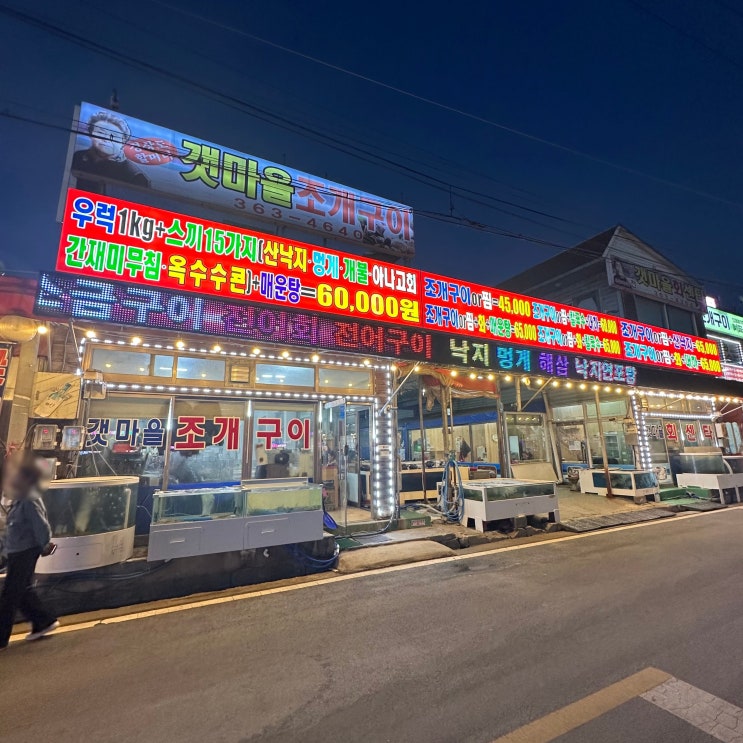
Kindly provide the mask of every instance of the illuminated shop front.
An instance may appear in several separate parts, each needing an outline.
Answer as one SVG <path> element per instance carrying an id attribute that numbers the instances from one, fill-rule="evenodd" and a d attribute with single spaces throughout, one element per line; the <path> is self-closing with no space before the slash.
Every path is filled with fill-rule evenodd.
<path id="1" fill-rule="evenodd" d="M 80 453 L 77 476 L 130 475 L 140 477 L 139 533 L 146 531 L 150 519 L 151 497 L 154 490 L 224 487 L 252 479 L 278 480 L 297 477 L 324 484 L 327 509 L 342 523 L 350 506 L 367 509 L 367 519 L 389 519 L 394 513 L 395 495 L 378 455 L 379 447 L 392 440 L 389 417 L 379 413 L 389 386 L 389 366 L 368 359 L 328 353 L 308 354 L 305 349 L 250 346 L 225 340 L 206 348 L 201 338 L 165 336 L 162 332 L 140 337 L 96 325 L 82 345 L 84 385 L 91 390 L 101 386 L 93 380 L 102 378 L 106 386 L 106 396 L 86 394 L 83 416 L 88 434 L 86 446 Z M 199 495 L 184 503 L 195 518 L 208 513 L 214 504 Z"/>

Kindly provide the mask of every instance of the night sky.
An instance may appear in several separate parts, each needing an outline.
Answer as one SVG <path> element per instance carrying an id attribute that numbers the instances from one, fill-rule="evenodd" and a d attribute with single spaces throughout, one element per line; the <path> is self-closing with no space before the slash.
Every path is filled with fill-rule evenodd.
<path id="1" fill-rule="evenodd" d="M 416 213 L 417 267 L 492 285 L 578 241 L 620 222 L 702 281 L 734 311 L 742 293 L 740 233 L 743 222 L 743 43 L 743 5 L 734 0 L 547 0 L 425 4 L 383 0 L 374 3 L 194 1 L 96 3 L 77 0 L 0 1 L 0 139 L 3 143 L 0 258 L 9 270 L 53 269 L 59 229 L 55 219 L 74 105 L 84 99 L 106 106 L 112 89 L 117 87 L 122 112 L 412 205 Z M 467 117 L 265 44 L 241 31 L 472 115 Z M 321 134 L 371 153 L 372 164 L 318 140 Z M 101 54 L 50 32 L 52 25 L 109 49 Z M 9 7 L 49 23 L 46 30 L 7 16 Z M 145 72 L 116 59 L 108 50 L 134 57 L 153 68 Z M 244 102 L 260 108 L 272 121 L 262 121 L 239 109 Z M 273 120 L 276 115 L 308 130 L 305 134 L 286 131 Z M 561 149 L 508 132 L 503 126 L 561 145 Z M 194 82 L 211 92 L 197 92 L 167 74 Z M 456 226 L 440 220 L 453 217 L 478 226 Z M 504 231 L 523 235 L 527 240 L 495 234 Z M 46 128 L 8 115 L 46 122 Z M 225 106 L 224 95 L 241 102 Z M 379 160 L 401 164 L 404 172 Z M 433 177 L 444 184 L 425 185 Z"/>

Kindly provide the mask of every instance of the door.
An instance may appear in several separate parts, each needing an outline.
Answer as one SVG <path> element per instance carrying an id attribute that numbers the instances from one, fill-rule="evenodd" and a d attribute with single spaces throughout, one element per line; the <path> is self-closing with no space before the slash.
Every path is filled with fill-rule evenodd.
<path id="1" fill-rule="evenodd" d="M 345 528 L 348 522 L 348 487 L 347 472 L 348 456 L 346 432 L 346 398 L 339 398 L 323 405 L 321 429 L 321 450 L 322 480 L 325 491 L 325 506 L 338 525 Z"/>

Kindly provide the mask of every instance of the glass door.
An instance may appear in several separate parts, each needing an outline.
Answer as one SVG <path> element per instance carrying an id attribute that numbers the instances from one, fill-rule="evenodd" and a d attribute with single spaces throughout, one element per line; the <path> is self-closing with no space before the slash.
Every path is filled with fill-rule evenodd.
<path id="1" fill-rule="evenodd" d="M 321 424 L 321 454 L 322 480 L 324 489 L 325 507 L 337 524 L 345 529 L 348 523 L 348 484 L 347 475 L 348 455 L 346 431 L 346 398 L 339 398 L 323 405 Z"/>

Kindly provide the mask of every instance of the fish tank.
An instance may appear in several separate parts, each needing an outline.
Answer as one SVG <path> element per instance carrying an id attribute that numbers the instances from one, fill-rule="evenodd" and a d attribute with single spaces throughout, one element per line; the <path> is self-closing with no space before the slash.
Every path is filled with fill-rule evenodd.
<path id="1" fill-rule="evenodd" d="M 220 484 L 210 487 L 177 489 L 155 492 L 152 522 L 149 539 L 147 560 L 153 561 L 275 546 L 320 540 L 323 534 L 322 485 L 309 483 L 306 477 L 285 479 L 244 481 L 239 485 Z"/>
<path id="2" fill-rule="evenodd" d="M 90 536 L 133 528 L 135 524 L 137 493 L 139 479 L 135 477 L 92 477 L 52 481 L 43 495 L 53 539 Z"/>
<path id="3" fill-rule="evenodd" d="M 247 505 L 247 516 L 287 513 L 322 509 L 322 485 L 309 483 L 288 485 L 272 484 L 264 484 L 260 482 L 252 481 L 243 484 Z"/>
<path id="4" fill-rule="evenodd" d="M 743 456 L 725 456 L 724 461 L 732 474 L 743 474 Z"/>
<path id="5" fill-rule="evenodd" d="M 464 499 L 480 501 L 496 501 L 535 496 L 548 496 L 554 494 L 554 485 L 550 482 L 527 482 L 504 478 L 468 482 L 463 485 Z"/>
<path id="6" fill-rule="evenodd" d="M 153 511 L 152 524 L 232 518 L 243 516 L 245 511 L 244 492 L 239 486 L 228 486 L 209 488 L 188 488 L 155 492 L 153 499 Z"/>
<path id="7" fill-rule="evenodd" d="M 670 464 L 672 472 L 676 475 L 683 474 L 700 474 L 705 475 L 728 474 L 729 470 L 725 466 L 722 453 L 683 453 L 681 454 L 675 454 L 670 457 Z"/>
<path id="8" fill-rule="evenodd" d="M 36 571 L 43 574 L 73 572 L 106 566 L 126 561 L 133 554 L 139 478 L 122 476 L 76 478 L 52 481 L 42 496 L 47 512 L 52 534 L 52 540 L 57 546 L 55 553 L 39 560 Z"/>

